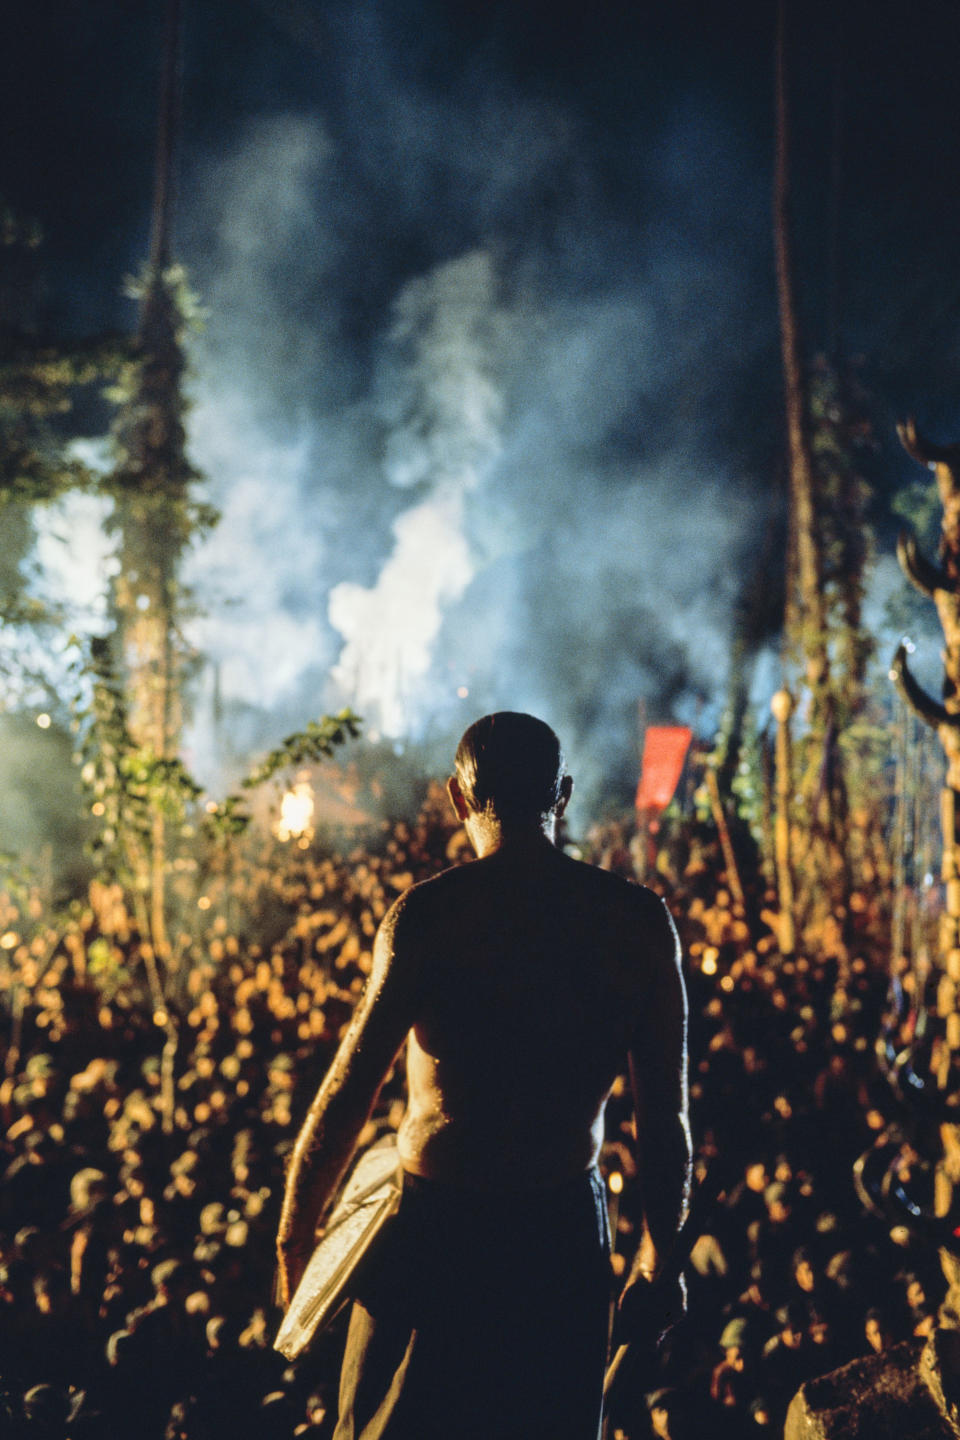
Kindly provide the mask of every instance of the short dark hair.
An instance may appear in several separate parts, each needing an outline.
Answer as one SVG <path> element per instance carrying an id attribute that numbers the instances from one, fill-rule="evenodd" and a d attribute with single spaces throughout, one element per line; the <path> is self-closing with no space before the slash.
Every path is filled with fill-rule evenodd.
<path id="1" fill-rule="evenodd" d="M 455 763 L 459 783 L 465 799 L 477 811 L 489 810 L 502 819 L 520 819 L 547 815 L 555 811 L 561 799 L 566 771 L 562 749 L 556 733 L 544 722 L 528 714 L 505 711 L 485 716 L 473 723 L 464 734 L 457 749 Z"/>

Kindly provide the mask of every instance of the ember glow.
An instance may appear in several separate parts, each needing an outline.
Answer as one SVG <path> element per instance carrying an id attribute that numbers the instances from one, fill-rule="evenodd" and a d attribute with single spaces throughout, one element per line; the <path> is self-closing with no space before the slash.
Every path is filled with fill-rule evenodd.
<path id="1" fill-rule="evenodd" d="M 299 781 L 282 797 L 279 819 L 275 827 L 277 838 L 283 842 L 307 836 L 311 829 L 315 806 L 312 788 L 308 781 Z"/>

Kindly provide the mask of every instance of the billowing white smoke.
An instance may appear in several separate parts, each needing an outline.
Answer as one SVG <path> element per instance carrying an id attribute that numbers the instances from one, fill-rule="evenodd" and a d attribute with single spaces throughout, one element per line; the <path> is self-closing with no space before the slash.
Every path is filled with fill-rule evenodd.
<path id="1" fill-rule="evenodd" d="M 187 570 L 201 613 L 187 634 L 210 663 L 197 692 L 188 759 L 207 778 L 225 757 L 263 749 L 310 714 L 351 702 L 364 717 L 364 736 L 384 733 L 446 759 L 455 734 L 485 709 L 531 709 L 558 727 L 577 770 L 580 805 L 620 781 L 627 797 L 635 780 L 637 700 L 645 699 L 651 721 L 696 717 L 706 726 L 723 693 L 732 604 L 768 507 L 753 484 L 733 482 L 740 462 L 724 458 L 728 376 L 745 346 L 743 323 L 757 289 L 750 265 L 728 274 L 728 245 L 702 232 L 703 177 L 684 162 L 691 137 L 665 134 L 660 156 L 666 184 L 651 176 L 650 227 L 618 212 L 616 193 L 591 181 L 591 138 L 539 104 L 510 103 L 512 146 L 504 153 L 503 95 L 485 90 L 434 106 L 403 77 L 378 73 L 391 51 L 377 44 L 357 68 L 356 113 L 322 122 L 317 113 L 260 116 L 198 172 L 183 251 L 211 319 L 195 345 L 190 450 L 223 517 Z M 745 185 L 714 165 L 715 187 L 737 217 Z M 766 227 L 756 265 L 769 269 Z"/>
<path id="2" fill-rule="evenodd" d="M 68 624 L 76 628 L 101 629 L 105 622 L 107 581 L 115 563 L 112 558 L 114 543 L 104 530 L 110 503 L 99 497 L 78 493 L 68 493 L 47 507 L 35 510 L 34 521 L 37 536 L 35 558 L 43 579 L 42 592 L 49 601 L 63 611 Z M 89 464 L 98 459 L 91 450 L 84 451 L 77 445 L 74 450 Z"/>
<path id="3" fill-rule="evenodd" d="M 503 401 L 490 378 L 491 316 L 495 314 L 495 274 L 489 255 L 476 250 L 407 285 L 398 299 L 391 341 L 410 355 L 406 375 L 400 375 L 403 416 L 389 437 L 385 463 L 386 477 L 397 487 L 426 489 L 426 497 L 398 516 L 393 525 L 393 548 L 372 588 L 346 581 L 332 588 L 328 618 L 346 642 L 332 674 L 352 703 L 391 738 L 406 735 L 416 728 L 419 689 L 429 671 L 445 608 L 461 598 L 474 577 L 477 565 L 464 530 L 464 501 L 497 459 Z"/>

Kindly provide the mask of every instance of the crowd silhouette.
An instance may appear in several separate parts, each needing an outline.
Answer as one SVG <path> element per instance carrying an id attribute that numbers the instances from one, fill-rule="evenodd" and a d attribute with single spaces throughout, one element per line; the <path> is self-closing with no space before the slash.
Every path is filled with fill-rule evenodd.
<path id="1" fill-rule="evenodd" d="M 180 1015 L 172 1110 L 166 1113 L 161 1070 L 165 1030 L 141 991 L 137 936 L 118 888 L 99 885 L 60 927 L 46 927 L 23 898 L 0 897 L 0 980 L 6 993 L 7 1063 L 0 1098 L 0 1431 L 36 1440 L 135 1435 L 141 1440 L 211 1440 L 253 1433 L 264 1439 L 333 1433 L 342 1327 L 334 1325 L 294 1367 L 272 1350 L 274 1241 L 285 1163 L 300 1121 L 364 986 L 375 928 L 395 897 L 414 881 L 467 858 L 464 836 L 445 820 L 435 789 L 415 823 L 394 823 L 342 853 L 293 841 L 266 843 L 228 878 L 229 902 L 200 907 L 201 928 L 184 944 L 171 1008 Z M 579 847 L 584 857 L 662 888 L 681 929 L 691 1006 L 691 1099 L 698 1172 L 732 1154 L 735 1173 L 694 1247 L 688 1268 L 689 1314 L 662 1346 L 656 1384 L 627 1362 L 610 1399 L 610 1436 L 619 1438 L 779 1435 L 790 1398 L 804 1380 L 932 1328 L 944 1288 L 935 1257 L 908 1229 L 864 1212 L 852 1184 L 852 1162 L 894 1124 L 896 1099 L 878 1074 L 874 1054 L 886 987 L 880 957 L 870 949 L 877 919 L 864 899 L 847 952 L 778 957 L 761 882 L 748 897 L 751 921 L 733 904 L 712 830 L 689 823 L 661 834 L 655 854 L 622 827 L 596 827 Z M 621 1080 L 610 1099 L 604 1156 L 615 1239 L 611 1295 L 631 1260 L 635 1223 L 628 1086 Z M 402 1075 L 390 1075 L 364 1140 L 399 1123 L 403 1108 Z"/>

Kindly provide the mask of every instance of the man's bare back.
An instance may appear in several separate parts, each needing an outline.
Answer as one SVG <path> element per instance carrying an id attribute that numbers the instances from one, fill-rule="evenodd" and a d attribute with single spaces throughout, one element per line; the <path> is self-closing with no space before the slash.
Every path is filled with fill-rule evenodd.
<path id="1" fill-rule="evenodd" d="M 607 1330 L 608 1242 L 603 1183 L 595 1164 L 603 1138 L 603 1109 L 615 1079 L 628 1065 L 635 1099 L 638 1181 L 642 1226 L 628 1291 L 647 1299 L 683 1215 L 690 1172 L 686 1077 L 686 1002 L 675 930 L 664 906 L 651 892 L 566 857 L 552 841 L 572 788 L 556 735 L 533 717 L 504 712 L 476 722 L 461 740 L 449 794 L 478 860 L 411 888 L 389 911 L 377 932 L 369 981 L 344 1039 L 300 1129 L 288 1174 L 277 1244 L 284 1299 L 303 1271 L 319 1219 L 336 1189 L 393 1060 L 407 1046 L 408 1105 L 397 1140 L 407 1176 L 384 1282 L 355 1302 L 348 1339 L 336 1440 L 402 1440 L 441 1433 L 506 1440 L 597 1440 Z M 457 1318 L 465 1303 L 485 1318 L 474 1333 Z M 542 1293 L 545 1314 L 525 1308 Z"/>
<path id="2" fill-rule="evenodd" d="M 598 1157 L 603 1138 L 603 1106 L 631 1048 L 661 1047 L 663 1018 L 655 992 L 674 961 L 674 940 L 664 906 L 652 893 L 568 857 L 545 840 L 517 855 L 506 846 L 472 865 L 449 871 L 407 892 L 394 931 L 392 964 L 417 968 L 422 992 L 407 1049 L 408 1106 L 398 1139 L 404 1169 L 421 1176 L 477 1188 L 513 1189 L 552 1185 L 585 1171 Z M 643 1020 L 651 1010 L 657 1011 L 658 1028 L 643 1040 Z"/>

